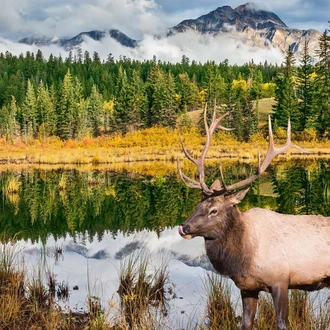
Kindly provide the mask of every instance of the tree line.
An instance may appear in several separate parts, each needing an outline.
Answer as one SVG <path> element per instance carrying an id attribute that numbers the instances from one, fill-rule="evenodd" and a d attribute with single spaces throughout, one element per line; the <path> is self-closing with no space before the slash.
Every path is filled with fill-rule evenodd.
<path id="1" fill-rule="evenodd" d="M 330 79 L 330 48 L 329 31 L 325 31 L 319 41 L 320 49 L 316 55 L 319 59 L 314 64 L 306 43 L 300 63 L 296 65 L 292 51 L 288 49 L 284 63 L 279 66 L 266 63 L 256 64 L 252 61 L 244 65 L 230 65 L 227 59 L 219 64 L 212 61 L 202 64 L 183 56 L 180 63 L 161 62 L 154 57 L 152 60 L 139 61 L 124 57 L 115 60 L 111 53 L 103 62 L 96 51 L 91 57 L 87 51 L 83 52 L 79 48 L 65 59 L 51 55 L 46 60 L 39 49 L 36 54 L 29 52 L 16 56 L 8 52 L 0 54 L 0 135 L 10 141 L 20 137 L 26 139 L 33 138 L 41 139 L 51 136 L 57 136 L 64 140 L 119 132 L 123 133 L 157 125 L 175 128 L 179 115 L 181 119 L 180 125 L 187 126 L 191 124 L 186 113 L 206 106 L 213 107 L 215 100 L 220 111 L 230 111 L 227 124 L 235 128 L 234 133 L 238 139 L 248 141 L 251 135 L 257 132 L 259 125 L 258 101 L 262 98 L 275 96 L 273 117 L 276 128 L 286 127 L 288 117 L 290 117 L 294 130 L 303 132 L 309 130 L 320 136 L 327 136 L 330 119 L 329 85 Z"/>
<path id="2" fill-rule="evenodd" d="M 82 55 L 78 51 L 75 57 L 71 54 L 65 59 L 51 55 L 46 61 L 40 50 L 35 54 L 28 52 L 17 57 L 9 53 L 0 53 L 0 135 L 10 139 L 17 137 L 30 138 L 42 138 L 55 135 L 63 139 L 77 139 L 87 135 L 96 136 L 119 131 L 123 133 L 156 125 L 175 127 L 178 116 L 201 107 L 207 102 L 211 104 L 216 99 L 219 104 L 233 103 L 246 97 L 248 89 L 252 98 L 273 96 L 275 87 L 272 82 L 278 72 L 282 71 L 281 67 L 267 63 L 256 65 L 252 62 L 243 66 L 231 65 L 226 61 L 220 63 L 210 62 L 203 64 L 191 61 L 183 55 L 181 62 L 174 64 L 159 61 L 155 58 L 141 62 L 127 58 L 114 59 L 110 54 L 106 61 L 101 61 L 96 51 L 91 58 L 87 51 Z"/>
<path id="3" fill-rule="evenodd" d="M 303 52 L 300 61 L 300 65 L 295 65 L 296 61 L 291 50 L 287 50 L 285 58 L 284 68 L 283 72 L 277 74 L 276 79 L 275 104 L 273 108 L 274 112 L 273 115 L 275 126 L 281 128 L 286 126 L 289 117 L 294 131 L 309 133 L 304 136 L 315 136 L 329 138 L 330 118 L 330 41 L 329 30 L 326 30 L 319 39 L 319 49 L 316 54 L 317 60 L 315 64 L 309 52 L 307 41 L 305 41 Z"/>

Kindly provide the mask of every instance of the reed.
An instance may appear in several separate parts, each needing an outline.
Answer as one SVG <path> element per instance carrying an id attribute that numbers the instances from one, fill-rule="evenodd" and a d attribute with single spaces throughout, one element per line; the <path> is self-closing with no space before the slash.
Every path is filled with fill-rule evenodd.
<path id="1" fill-rule="evenodd" d="M 170 290 L 166 289 L 169 278 L 169 274 L 165 259 L 160 264 L 158 268 L 151 271 L 148 266 L 150 262 L 151 255 L 147 251 L 143 250 L 137 253 L 133 252 L 123 264 L 120 271 L 118 292 L 120 299 L 120 321 L 115 322 L 118 329 L 154 329 L 165 328 L 166 318 L 168 314 L 168 301 L 170 298 Z"/>

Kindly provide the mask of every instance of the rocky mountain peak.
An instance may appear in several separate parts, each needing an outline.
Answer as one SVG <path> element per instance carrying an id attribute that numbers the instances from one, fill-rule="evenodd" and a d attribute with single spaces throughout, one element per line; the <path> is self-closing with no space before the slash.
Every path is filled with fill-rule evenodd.
<path id="1" fill-rule="evenodd" d="M 229 6 L 220 7 L 213 11 L 207 14 L 194 19 L 185 20 L 170 29 L 168 33 L 169 36 L 174 34 L 186 32 L 191 30 L 201 34 L 207 34 L 215 36 L 224 35 L 243 42 L 254 47 L 264 48 L 277 47 L 283 52 L 287 51 L 288 47 L 300 57 L 306 39 L 312 54 L 318 47 L 318 40 L 320 33 L 315 30 L 302 30 L 289 28 L 275 13 L 260 9 L 252 2 L 248 2 L 233 9 Z"/>
<path id="2" fill-rule="evenodd" d="M 239 6 L 234 9 L 241 15 L 241 20 L 255 29 L 261 29 L 272 26 L 287 27 L 287 26 L 275 13 L 263 10 L 258 9 L 255 3 L 249 2 Z"/>

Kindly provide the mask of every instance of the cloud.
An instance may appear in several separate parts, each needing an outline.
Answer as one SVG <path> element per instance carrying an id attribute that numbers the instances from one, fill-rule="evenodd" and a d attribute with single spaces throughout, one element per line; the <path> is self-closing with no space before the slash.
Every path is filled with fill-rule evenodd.
<path id="1" fill-rule="evenodd" d="M 142 61 L 147 59 L 151 60 L 155 56 L 158 60 L 175 63 L 180 62 L 183 55 L 187 56 L 190 60 L 202 63 L 209 61 L 221 62 L 227 59 L 230 64 L 236 64 L 241 65 L 252 60 L 256 63 L 264 63 L 266 59 L 270 63 L 275 63 L 279 64 L 283 62 L 283 54 L 277 49 L 271 47 L 266 49 L 257 48 L 244 44 L 239 40 L 226 36 L 221 36 L 201 35 L 192 31 L 177 34 L 167 38 L 157 38 L 151 34 L 146 34 L 135 49 L 125 47 L 120 44 L 109 36 L 99 42 L 85 36 L 81 49 L 89 51 L 91 57 L 95 50 L 101 58 L 105 60 L 110 53 L 117 59 L 121 56 Z M 39 47 L 19 44 L 4 39 L 0 39 L 0 52 L 8 51 L 16 55 L 30 51 L 35 53 Z M 54 45 L 47 47 L 40 47 L 46 60 L 51 53 L 56 56 L 67 57 L 68 52 L 61 48 Z"/>
<path id="2" fill-rule="evenodd" d="M 132 38 L 139 38 L 146 32 L 163 30 L 166 28 L 161 20 L 159 12 L 160 8 L 154 0 L 91 0 L 82 2 L 77 0 L 65 1 L 57 1 L 53 0 L 49 1 L 45 4 L 43 0 L 33 0 L 28 2 L 23 0 L 2 0 L 4 6 L 0 13 L 0 24 L 1 32 L 0 36 L 5 37 L 13 36 L 17 39 L 34 34 L 63 37 L 71 37 L 81 32 L 96 29 L 118 29 L 127 34 Z"/>

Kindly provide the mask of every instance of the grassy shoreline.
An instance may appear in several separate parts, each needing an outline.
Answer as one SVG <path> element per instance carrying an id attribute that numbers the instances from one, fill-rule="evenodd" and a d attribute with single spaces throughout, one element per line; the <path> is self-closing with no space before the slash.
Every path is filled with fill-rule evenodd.
<path id="1" fill-rule="evenodd" d="M 12 164 L 19 165 L 29 165 L 33 164 L 38 165 L 86 165 L 117 164 L 145 162 L 175 162 L 179 154 L 181 160 L 185 158 L 178 141 L 178 146 L 159 147 L 158 145 L 145 147 L 102 147 L 83 147 L 79 146 L 75 148 L 71 147 L 58 148 L 49 146 L 26 146 L 19 149 L 13 146 L 9 145 L 0 149 L 0 166 Z M 218 146 L 211 147 L 207 157 L 208 160 L 221 160 L 225 159 L 240 160 L 247 162 L 252 162 L 256 160 L 259 145 L 262 156 L 266 152 L 267 144 L 265 143 L 258 145 L 253 143 L 241 143 L 237 142 L 237 144 L 225 144 Z M 278 155 L 279 158 L 330 158 L 330 147 L 324 145 L 324 143 L 306 143 L 298 143 L 311 153 L 303 153 L 294 149 L 288 152 L 284 155 Z M 188 146 L 189 151 L 196 157 L 202 150 L 202 146 Z"/>
<path id="2" fill-rule="evenodd" d="M 62 141 L 56 137 L 49 137 L 42 140 L 34 139 L 8 139 L 0 138 L 0 170 L 9 166 L 27 167 L 32 166 L 67 167 L 74 166 L 115 168 L 122 167 L 126 168 L 131 164 L 156 163 L 176 163 L 178 155 L 183 161 L 184 157 L 180 143 L 180 137 L 193 157 L 197 158 L 201 153 L 206 139 L 198 132 L 195 125 L 188 130 L 181 132 L 177 129 L 173 130 L 162 127 L 155 127 L 128 133 L 124 135 L 102 136 L 95 138 L 85 137 L 79 140 L 72 140 Z M 268 140 L 260 133 L 253 135 L 250 142 L 238 142 L 233 135 L 221 131 L 213 135 L 212 144 L 207 155 L 207 161 L 237 161 L 257 163 L 259 149 L 262 158 L 265 154 L 268 147 Z M 293 142 L 311 153 L 303 153 L 293 148 L 284 155 L 279 155 L 276 159 L 305 158 L 313 159 L 330 157 L 330 140 L 313 140 L 309 142 L 300 140 L 296 142 L 293 134 Z M 286 143 L 286 135 L 280 138 L 275 136 L 275 146 L 280 146 Z"/>

